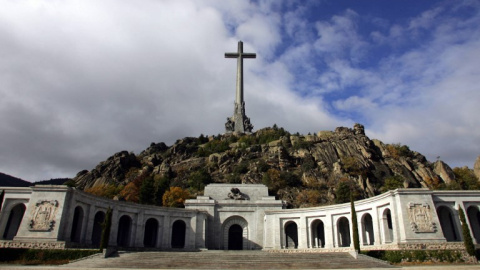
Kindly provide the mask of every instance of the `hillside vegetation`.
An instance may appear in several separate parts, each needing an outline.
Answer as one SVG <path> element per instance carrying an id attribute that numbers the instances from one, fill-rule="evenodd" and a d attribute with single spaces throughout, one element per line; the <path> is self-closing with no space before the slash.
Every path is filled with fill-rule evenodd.
<path id="1" fill-rule="evenodd" d="M 76 187 L 100 196 L 149 204 L 172 206 L 180 206 L 185 198 L 202 194 L 204 186 L 210 183 L 262 183 L 268 186 L 270 193 L 287 202 L 288 207 L 308 207 L 349 201 L 351 191 L 356 199 L 367 198 L 398 187 L 413 188 L 424 187 L 434 189 L 478 189 L 478 180 L 469 168 L 456 168 L 457 173 L 440 160 L 431 163 L 422 155 L 401 144 L 385 144 L 377 140 L 371 140 L 365 135 L 363 125 L 357 124 L 352 128 L 339 127 L 334 131 L 322 131 L 312 135 L 291 134 L 287 131 L 276 126 L 259 130 L 252 134 L 189 137 L 179 140 L 173 146 L 168 146 L 164 143 L 153 143 L 145 150 L 138 155 L 124 151 L 115 154 L 92 169 L 79 172 L 73 180 Z"/>

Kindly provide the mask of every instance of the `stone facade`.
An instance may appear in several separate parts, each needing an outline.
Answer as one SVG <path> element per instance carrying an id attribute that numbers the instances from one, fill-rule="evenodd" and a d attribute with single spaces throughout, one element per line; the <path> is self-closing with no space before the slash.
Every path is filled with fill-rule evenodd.
<path id="1" fill-rule="evenodd" d="M 350 204 L 342 204 L 319 207 L 296 209 L 284 209 L 284 203 L 268 195 L 267 187 L 263 185 L 235 184 L 211 184 L 206 186 L 203 196 L 187 200 L 185 209 L 150 206 L 100 198 L 66 186 L 36 186 L 29 188 L 0 188 L 4 193 L 0 214 L 0 247 L 55 248 L 82 247 L 98 247 L 101 233 L 100 223 L 104 220 L 107 209 L 112 208 L 112 225 L 109 245 L 121 248 L 146 248 L 159 250 L 180 249 L 190 250 L 209 249 L 261 249 L 273 251 L 284 250 L 301 250 L 311 252 L 334 251 L 344 251 L 353 249 Z M 471 234 L 476 244 L 480 244 L 480 191 L 433 191 L 426 189 L 397 189 L 371 198 L 355 202 L 361 247 L 365 250 L 386 249 L 456 249 L 463 248 L 461 228 L 458 212 L 459 207 L 465 210 Z"/>

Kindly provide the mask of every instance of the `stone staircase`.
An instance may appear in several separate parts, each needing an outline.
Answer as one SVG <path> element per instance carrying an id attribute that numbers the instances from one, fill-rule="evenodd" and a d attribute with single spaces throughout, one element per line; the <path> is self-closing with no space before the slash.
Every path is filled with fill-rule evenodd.
<path id="1" fill-rule="evenodd" d="M 101 256 L 97 256 L 71 263 L 63 266 L 70 268 L 124 268 L 147 269 L 347 269 L 370 268 L 390 268 L 392 266 L 377 260 L 373 260 L 365 256 L 359 256 L 356 260 L 349 253 L 271 253 L 263 251 L 202 251 L 200 252 L 120 252 L 112 257 L 104 258 Z"/>

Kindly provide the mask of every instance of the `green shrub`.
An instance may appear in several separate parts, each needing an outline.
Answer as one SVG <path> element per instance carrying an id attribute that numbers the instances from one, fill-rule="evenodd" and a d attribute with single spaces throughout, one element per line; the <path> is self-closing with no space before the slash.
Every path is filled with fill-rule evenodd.
<path id="1" fill-rule="evenodd" d="M 1 249 L 0 256 L 0 261 L 5 262 L 18 262 L 24 264 L 40 264 L 44 263 L 53 264 L 66 263 L 66 262 L 95 254 L 99 252 L 99 250 L 76 250 L 70 249 L 64 250 L 22 249 L 13 249 L 5 248 Z"/>

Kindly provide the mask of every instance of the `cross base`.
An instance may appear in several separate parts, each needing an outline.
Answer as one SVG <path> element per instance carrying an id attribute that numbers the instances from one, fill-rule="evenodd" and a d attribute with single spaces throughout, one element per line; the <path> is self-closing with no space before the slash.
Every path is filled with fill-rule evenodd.
<path id="1" fill-rule="evenodd" d="M 235 104 L 235 106 L 234 115 L 231 117 L 227 117 L 227 121 L 225 124 L 225 129 L 227 134 L 230 133 L 251 133 L 253 129 L 253 125 L 250 122 L 250 118 L 248 118 L 245 114 L 245 104 L 243 101 L 242 104 Z"/>

